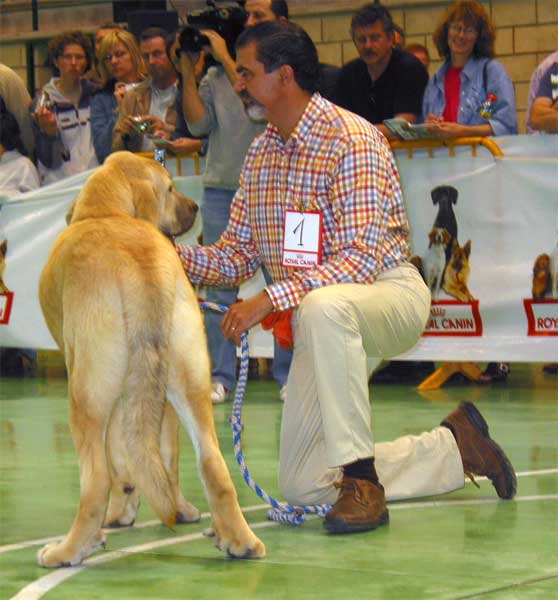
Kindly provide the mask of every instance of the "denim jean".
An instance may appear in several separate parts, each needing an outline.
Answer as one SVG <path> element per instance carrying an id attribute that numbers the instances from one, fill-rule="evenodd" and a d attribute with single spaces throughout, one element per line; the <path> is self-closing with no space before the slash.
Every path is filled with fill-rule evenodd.
<path id="1" fill-rule="evenodd" d="M 272 372 L 274 380 L 282 387 L 286 384 L 293 354 L 292 350 L 285 350 L 279 345 L 276 338 L 273 338 L 274 344 L 274 349 L 273 368 Z M 268 284 L 273 283 L 271 277 L 265 268 L 261 268 L 267 285 Z"/>
<path id="2" fill-rule="evenodd" d="M 212 381 L 221 383 L 229 390 L 233 390 L 236 384 L 236 348 L 235 344 L 225 339 L 221 332 L 221 323 L 223 315 L 210 311 L 205 312 L 205 322 L 212 367 Z M 217 241 L 228 225 L 231 203 L 235 194 L 235 190 L 206 187 L 204 193 L 202 208 L 203 240 L 203 245 L 209 245 Z M 232 288 L 220 288 L 208 287 L 206 297 L 208 301 L 228 306 L 236 302 L 238 294 L 238 287 Z"/>

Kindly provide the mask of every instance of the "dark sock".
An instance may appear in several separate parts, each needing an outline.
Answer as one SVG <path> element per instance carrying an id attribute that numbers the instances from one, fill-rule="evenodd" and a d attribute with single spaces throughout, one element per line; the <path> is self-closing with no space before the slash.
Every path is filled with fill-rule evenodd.
<path id="1" fill-rule="evenodd" d="M 375 484 L 379 483 L 374 464 L 374 457 L 358 460 L 356 462 L 343 466 L 343 470 L 344 474 L 352 478 L 368 480 Z"/>

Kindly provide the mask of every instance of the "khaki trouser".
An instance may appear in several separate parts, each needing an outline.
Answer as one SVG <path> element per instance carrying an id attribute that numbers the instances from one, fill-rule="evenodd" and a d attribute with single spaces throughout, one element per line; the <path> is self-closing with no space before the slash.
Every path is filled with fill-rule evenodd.
<path id="1" fill-rule="evenodd" d="M 377 366 L 382 359 L 395 356 L 411 348 L 418 340 L 429 316 L 430 294 L 417 271 L 412 265 L 406 264 L 381 274 L 372 285 L 340 284 L 327 286 L 310 292 L 299 306 L 294 323 L 294 354 L 287 384 L 287 398 L 283 412 L 280 451 L 280 488 L 285 499 L 292 503 L 333 503 L 339 493 L 332 483 L 340 479 L 340 467 L 360 459 L 374 456 L 377 473 L 389 499 L 400 499 L 445 493 L 463 486 L 464 476 L 459 450 L 449 429 L 440 427 L 419 436 L 405 436 L 392 442 L 374 444 L 371 427 L 368 375 L 371 360 Z"/>

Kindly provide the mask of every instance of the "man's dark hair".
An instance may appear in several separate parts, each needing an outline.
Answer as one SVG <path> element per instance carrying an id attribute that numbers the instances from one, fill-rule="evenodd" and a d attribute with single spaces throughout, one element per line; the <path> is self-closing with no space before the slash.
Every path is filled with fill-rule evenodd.
<path id="1" fill-rule="evenodd" d="M 394 30 L 394 24 L 389 10 L 385 7 L 378 3 L 379 4 L 367 4 L 361 7 L 353 16 L 351 22 L 351 36 L 354 38 L 355 29 L 366 27 L 372 25 L 377 21 L 381 22 L 386 33 L 388 34 L 392 34 Z"/>
<path id="2" fill-rule="evenodd" d="M 273 21 L 261 23 L 245 29 L 239 37 L 236 43 L 236 50 L 243 48 L 254 42 L 257 47 L 257 60 L 262 63 L 267 74 L 274 71 L 283 65 L 288 65 L 293 69 L 295 80 L 304 91 L 311 93 L 317 92 L 320 74 L 318 55 L 315 45 L 305 30 L 291 22 L 285 21 Z"/>
<path id="3" fill-rule="evenodd" d="M 288 20 L 289 18 L 289 14 L 288 5 L 286 0 L 271 0 L 271 9 L 273 13 L 277 19 L 283 17 Z"/>
<path id="4" fill-rule="evenodd" d="M 174 34 L 170 33 L 166 30 L 160 27 L 149 27 L 141 32 L 139 38 L 140 43 L 154 38 L 161 37 L 164 41 L 166 46 L 169 47 L 171 46 L 175 39 Z"/>

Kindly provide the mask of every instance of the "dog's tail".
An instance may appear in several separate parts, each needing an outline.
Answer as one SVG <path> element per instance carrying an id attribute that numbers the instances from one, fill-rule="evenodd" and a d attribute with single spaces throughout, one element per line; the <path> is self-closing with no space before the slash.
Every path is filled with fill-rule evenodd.
<path id="1" fill-rule="evenodd" d="M 161 332 L 152 331 L 133 338 L 130 342 L 131 353 L 129 362 L 130 368 L 126 382 L 127 398 L 126 417 L 125 421 L 130 467 L 136 481 L 162 522 L 170 528 L 175 525 L 177 511 L 176 500 L 168 474 L 163 463 L 160 447 L 161 424 L 165 399 L 168 366 L 166 357 L 167 349 L 163 347 L 166 343 Z"/>

